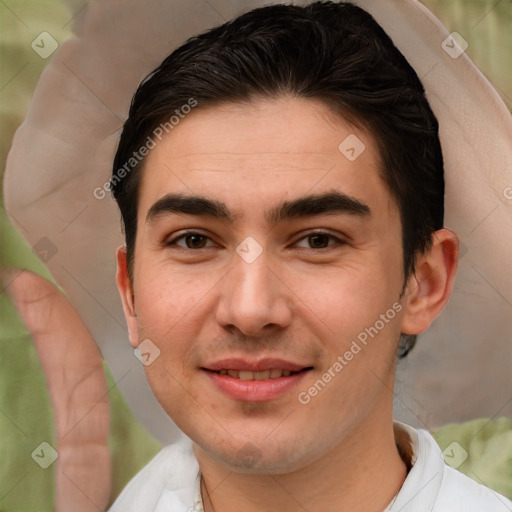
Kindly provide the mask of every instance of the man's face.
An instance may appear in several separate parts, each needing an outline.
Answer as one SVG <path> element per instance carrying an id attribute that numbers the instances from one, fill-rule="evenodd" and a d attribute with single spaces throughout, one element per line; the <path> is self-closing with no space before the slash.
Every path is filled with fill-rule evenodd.
<path id="1" fill-rule="evenodd" d="M 396 347 L 401 329 L 401 305 L 397 303 L 403 285 L 401 227 L 398 209 L 379 174 L 379 154 L 373 137 L 336 117 L 322 104 L 314 100 L 281 98 L 193 110 L 147 157 L 142 177 L 139 202 L 133 290 L 138 341 L 149 339 L 161 353 L 145 370 L 154 393 L 171 418 L 196 443 L 199 456 L 207 456 L 237 470 L 287 472 L 314 462 L 349 440 L 377 437 L 384 421 L 390 423 Z M 222 215 L 205 214 L 206 202 L 160 201 L 167 195 L 197 196 L 224 205 Z M 311 200 L 282 209 L 282 205 L 311 196 Z M 315 201 L 315 197 L 331 194 L 331 200 Z"/>

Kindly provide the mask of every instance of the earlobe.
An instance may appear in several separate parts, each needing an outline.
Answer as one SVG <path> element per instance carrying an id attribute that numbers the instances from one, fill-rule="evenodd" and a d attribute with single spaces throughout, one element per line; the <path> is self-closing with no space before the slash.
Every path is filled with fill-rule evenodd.
<path id="1" fill-rule="evenodd" d="M 116 280 L 122 303 L 125 317 L 127 324 L 129 335 L 130 344 L 135 348 L 139 345 L 138 335 L 138 331 L 137 316 L 135 312 L 135 308 L 134 295 L 132 285 L 128 275 L 126 246 L 122 246 L 117 249 L 116 255 L 117 263 L 117 271 Z"/>
<path id="2" fill-rule="evenodd" d="M 426 330 L 445 307 L 451 294 L 458 263 L 458 239 L 455 233 L 447 229 L 442 229 L 434 232 L 432 246 L 427 252 L 419 257 L 416 264 L 414 274 L 410 276 L 403 301 L 405 311 L 402 320 L 402 332 L 406 334 L 420 334 Z"/>

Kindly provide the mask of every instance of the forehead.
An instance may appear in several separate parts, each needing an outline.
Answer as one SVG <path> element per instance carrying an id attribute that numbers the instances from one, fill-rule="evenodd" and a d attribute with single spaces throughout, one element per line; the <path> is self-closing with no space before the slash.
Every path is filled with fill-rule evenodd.
<path id="1" fill-rule="evenodd" d="M 229 203 L 239 219 L 249 216 L 256 218 L 273 204 L 308 194 L 321 194 L 335 189 L 364 203 L 372 203 L 374 207 L 389 209 L 391 200 L 386 186 L 380 175 L 380 156 L 374 139 L 367 131 L 357 128 L 335 114 L 321 101 L 299 98 L 258 99 L 248 103 L 230 103 L 204 108 L 198 107 L 180 121 L 168 135 L 164 137 L 146 157 L 139 194 L 139 221 L 145 217 L 152 204 L 169 192 L 210 197 Z"/>

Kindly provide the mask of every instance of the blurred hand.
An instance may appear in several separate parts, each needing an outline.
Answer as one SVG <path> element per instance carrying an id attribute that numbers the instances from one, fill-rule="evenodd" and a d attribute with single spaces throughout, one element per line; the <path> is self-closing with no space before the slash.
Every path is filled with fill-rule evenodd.
<path id="1" fill-rule="evenodd" d="M 33 339 L 46 379 L 54 412 L 57 441 L 58 458 L 55 463 L 56 497 L 56 512 L 97 512 L 106 508 L 110 496 L 111 482 L 110 454 L 108 446 L 109 422 L 109 401 L 107 385 L 101 354 L 94 340 L 78 314 L 63 295 L 46 279 L 27 271 L 12 271 L 2 275 L 7 292 L 11 297 Z"/>

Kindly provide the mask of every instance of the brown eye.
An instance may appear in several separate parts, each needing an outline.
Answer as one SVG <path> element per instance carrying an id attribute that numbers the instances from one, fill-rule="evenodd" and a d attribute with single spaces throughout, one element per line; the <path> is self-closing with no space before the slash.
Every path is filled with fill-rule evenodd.
<path id="1" fill-rule="evenodd" d="M 184 236 L 185 242 L 188 248 L 203 248 L 206 243 L 206 239 L 207 238 L 202 235 L 194 234 L 196 235 L 188 235 Z"/>
<path id="2" fill-rule="evenodd" d="M 325 234 L 313 234 L 308 237 L 309 242 L 311 247 L 314 248 L 323 248 L 328 246 L 329 242 L 330 236 Z"/>
<path id="3" fill-rule="evenodd" d="M 344 244 L 343 240 L 340 239 L 329 233 L 319 232 L 314 232 L 307 235 L 298 241 L 296 245 L 301 248 L 314 249 L 326 249 L 335 246 L 340 246 Z"/>
<path id="4" fill-rule="evenodd" d="M 210 238 L 202 234 L 198 233 L 185 233 L 167 242 L 166 245 L 167 247 L 177 246 L 183 249 L 199 249 L 206 248 L 212 245 L 207 245 Z"/>

